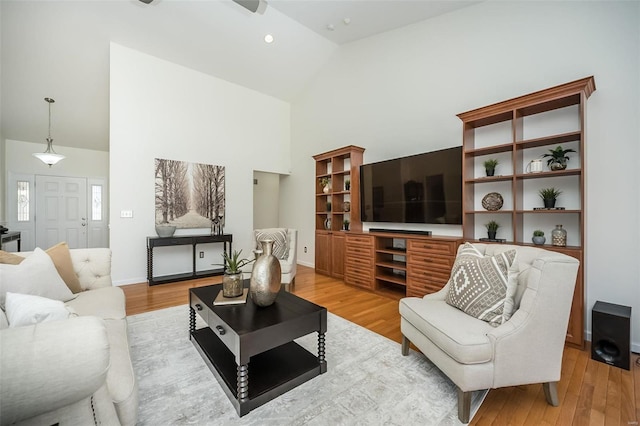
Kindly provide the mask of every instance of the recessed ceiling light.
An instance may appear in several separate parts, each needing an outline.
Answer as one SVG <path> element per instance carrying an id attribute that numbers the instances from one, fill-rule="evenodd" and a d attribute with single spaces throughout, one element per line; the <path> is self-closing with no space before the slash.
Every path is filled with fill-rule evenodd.
<path id="1" fill-rule="evenodd" d="M 343 20 L 343 22 L 345 25 L 349 25 L 351 21 L 351 19 L 347 17 L 346 16 Z"/>
<path id="2" fill-rule="evenodd" d="M 336 30 L 335 29 L 335 26 L 332 24 L 327 24 L 327 27 L 326 25 L 327 30 L 332 31 Z"/>
<path id="3" fill-rule="evenodd" d="M 266 34 L 268 35 L 265 35 L 264 40 L 265 42 L 270 44 L 271 43 L 274 41 L 274 37 L 270 34 Z"/>

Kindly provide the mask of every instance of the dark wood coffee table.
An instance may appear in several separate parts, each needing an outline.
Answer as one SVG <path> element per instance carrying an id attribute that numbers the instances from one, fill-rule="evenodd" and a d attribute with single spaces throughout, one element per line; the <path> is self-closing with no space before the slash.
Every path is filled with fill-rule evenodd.
<path id="1" fill-rule="evenodd" d="M 213 302 L 223 285 L 214 285 L 190 289 L 190 339 L 213 373 L 240 416 L 320 374 L 327 371 L 325 356 L 325 335 L 327 327 L 327 309 L 314 304 L 282 290 L 273 305 L 266 307 L 259 307 L 253 303 L 249 295 L 246 304 L 236 305 L 214 306 Z M 318 355 L 314 355 L 292 340 L 314 332 L 318 332 Z M 196 330 L 196 311 L 208 326 Z M 249 279 L 243 284 L 248 287 Z"/>

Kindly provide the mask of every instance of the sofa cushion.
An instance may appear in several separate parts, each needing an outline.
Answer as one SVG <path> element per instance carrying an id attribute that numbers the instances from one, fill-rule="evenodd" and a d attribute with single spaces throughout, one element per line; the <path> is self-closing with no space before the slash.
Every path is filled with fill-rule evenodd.
<path id="1" fill-rule="evenodd" d="M 427 296 L 423 299 L 411 297 L 400 299 L 400 312 L 401 316 L 419 330 L 444 352 L 461 364 L 477 364 L 491 361 L 493 357 L 492 344 L 486 335 L 494 329 L 487 322 L 479 320 L 457 309 L 453 309 L 443 300 L 434 299 Z"/>
<path id="2" fill-rule="evenodd" d="M 78 277 L 75 273 L 70 254 L 69 248 L 66 242 L 61 242 L 47 249 L 46 252 L 51 258 L 59 274 L 65 283 L 73 293 L 77 293 L 83 290 L 82 289 Z"/>
<path id="3" fill-rule="evenodd" d="M 5 264 L 16 265 L 20 263 L 24 260 L 24 257 L 8 252 L 1 250 L 0 251 L 0 264 Z"/>
<path id="4" fill-rule="evenodd" d="M 65 302 L 70 300 L 75 297 L 64 282 L 58 273 L 51 258 L 41 249 L 36 248 L 33 253 L 18 265 L 0 264 L 0 306 L 4 308 L 5 296 L 6 292 L 10 291 L 16 293 L 36 295 Z"/>
<path id="5" fill-rule="evenodd" d="M 17 327 L 51 321 L 61 320 L 69 318 L 73 313 L 66 307 L 62 301 L 54 300 L 38 296 L 7 292 L 5 304 L 6 306 L 6 313 L 10 327 Z"/>
<path id="6" fill-rule="evenodd" d="M 287 229 L 281 228 L 269 228 L 265 229 L 261 229 L 255 230 L 256 248 L 260 250 L 262 249 L 260 242 L 269 239 L 274 241 L 272 254 L 278 258 L 284 260 L 288 258 L 289 254 L 289 248 L 287 234 Z"/>
<path id="7" fill-rule="evenodd" d="M 487 322 L 496 327 L 503 323 L 503 311 L 507 288 L 508 278 L 508 271 L 514 261 L 516 254 L 516 250 L 511 250 L 492 256 L 484 257 L 472 244 L 466 243 L 459 252 L 451 272 L 449 291 L 447 295 L 446 302 L 472 316 Z"/>
<path id="8" fill-rule="evenodd" d="M 118 287 L 105 287 L 89 291 L 85 291 L 77 294 L 77 297 L 66 304 L 69 307 L 73 308 L 76 313 L 80 316 L 96 316 L 106 320 L 111 319 L 122 319 L 126 317 L 124 292 Z"/>

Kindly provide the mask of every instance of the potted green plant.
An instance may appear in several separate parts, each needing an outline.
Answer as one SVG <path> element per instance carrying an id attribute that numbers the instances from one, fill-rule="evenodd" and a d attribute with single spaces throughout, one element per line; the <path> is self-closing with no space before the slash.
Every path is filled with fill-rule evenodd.
<path id="1" fill-rule="evenodd" d="M 541 230 L 534 230 L 532 240 L 534 244 L 538 245 L 542 245 L 545 243 L 546 239 L 544 236 L 544 232 Z"/>
<path id="2" fill-rule="evenodd" d="M 486 176 L 494 176 L 496 167 L 499 163 L 500 162 L 496 159 L 489 159 L 483 162 L 483 164 L 485 168 Z"/>
<path id="3" fill-rule="evenodd" d="M 326 208 L 329 213 L 332 209 L 332 204 L 331 202 L 327 202 L 326 204 Z"/>
<path id="4" fill-rule="evenodd" d="M 549 153 L 543 155 L 543 158 L 549 157 L 547 161 L 547 164 L 552 171 L 561 170 L 566 169 L 569 158 L 567 155 L 569 153 L 575 153 L 576 151 L 572 149 L 563 149 L 560 145 L 555 148 L 549 150 Z"/>
<path id="5" fill-rule="evenodd" d="M 497 231 L 500 226 L 496 221 L 493 220 L 491 221 L 485 225 L 488 233 L 488 238 L 491 240 L 495 240 Z"/>
<path id="6" fill-rule="evenodd" d="M 343 222 L 343 229 L 346 231 L 350 230 L 349 229 L 350 221 L 346 219 Z"/>
<path id="7" fill-rule="evenodd" d="M 330 191 L 330 187 L 331 181 L 329 177 L 320 177 L 319 180 L 320 185 L 324 193 L 329 193 Z"/>
<path id="8" fill-rule="evenodd" d="M 243 286 L 242 267 L 254 261 L 255 259 L 240 258 L 242 250 L 238 251 L 234 250 L 232 255 L 230 255 L 225 251 L 223 251 L 222 256 L 225 262 L 222 266 L 226 265 L 223 277 L 223 297 L 236 297 L 242 295 L 243 291 Z"/>
<path id="9" fill-rule="evenodd" d="M 344 183 L 345 185 L 345 190 L 348 191 L 350 190 L 350 185 L 351 183 L 349 179 L 346 179 Z"/>
<path id="10" fill-rule="evenodd" d="M 550 209 L 555 207 L 556 202 L 557 198 L 563 191 L 558 190 L 553 187 L 549 188 L 544 188 L 539 190 L 539 196 L 543 199 L 544 207 Z"/>

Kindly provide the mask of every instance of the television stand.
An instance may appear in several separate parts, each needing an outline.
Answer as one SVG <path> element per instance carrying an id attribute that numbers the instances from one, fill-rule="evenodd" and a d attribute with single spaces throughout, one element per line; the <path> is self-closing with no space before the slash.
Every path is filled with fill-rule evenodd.
<path id="1" fill-rule="evenodd" d="M 432 231 L 415 230 L 401 230 L 393 229 L 375 228 L 371 228 L 370 227 L 369 232 L 382 233 L 391 233 L 404 234 L 423 235 L 430 236 L 432 235 Z"/>

